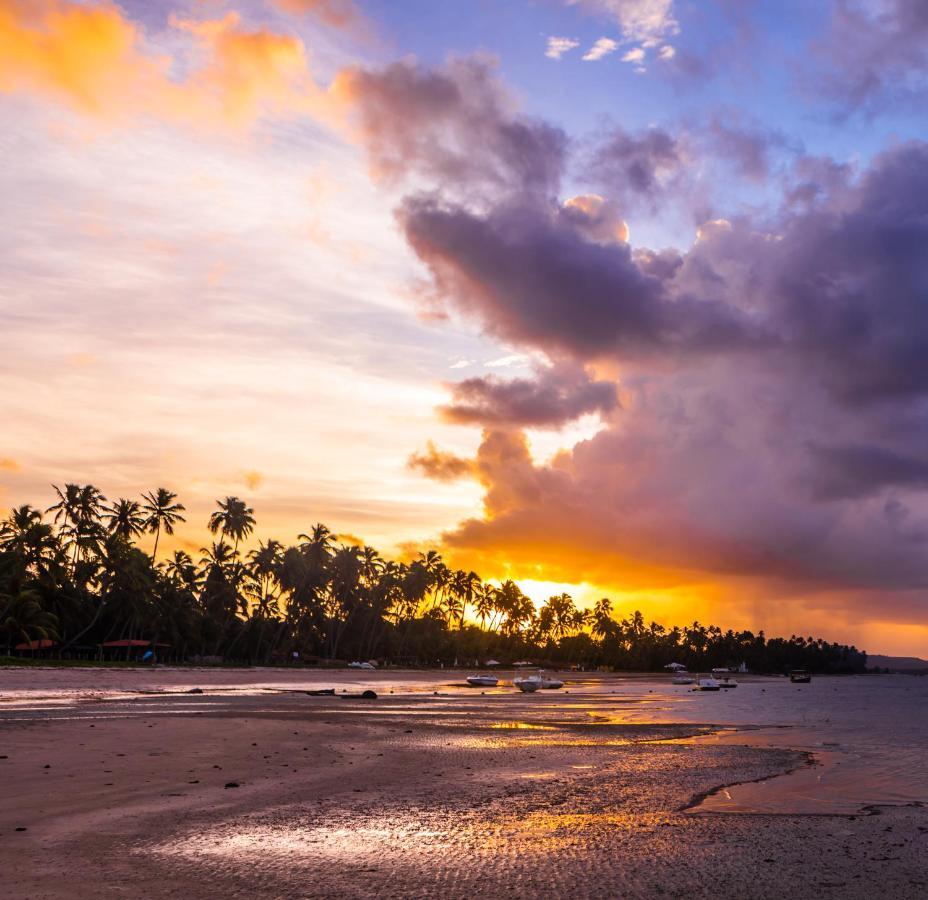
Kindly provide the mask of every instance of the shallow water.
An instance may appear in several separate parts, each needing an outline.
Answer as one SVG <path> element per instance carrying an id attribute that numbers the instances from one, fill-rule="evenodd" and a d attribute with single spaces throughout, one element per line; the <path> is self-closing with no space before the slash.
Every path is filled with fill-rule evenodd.
<path id="1" fill-rule="evenodd" d="M 741 677 L 738 689 L 712 693 L 695 692 L 659 676 L 564 675 L 565 690 L 524 695 L 510 685 L 514 672 L 501 672 L 498 688 L 468 688 L 460 672 L 358 672 L 290 670 L 196 670 L 167 668 L 130 670 L 0 669 L 0 722 L 144 716 L 171 716 L 244 711 L 257 716 L 265 712 L 255 699 L 293 693 L 294 700 L 314 702 L 301 692 L 326 686 L 349 694 L 372 688 L 382 698 L 375 703 L 344 702 L 331 709 L 331 717 L 360 715 L 437 722 L 466 734 L 488 732 L 506 736 L 514 749 L 539 743 L 562 745 L 619 745 L 638 740 L 635 726 L 680 723 L 708 726 L 695 741 L 787 748 L 808 752 L 811 764 L 766 781 L 728 786 L 707 797 L 691 811 L 699 813 L 853 813 L 868 805 L 928 802 L 928 715 L 928 679 L 902 676 L 814 678 L 811 685 L 793 685 L 783 678 Z M 193 687 L 202 687 L 204 695 L 185 695 Z"/>

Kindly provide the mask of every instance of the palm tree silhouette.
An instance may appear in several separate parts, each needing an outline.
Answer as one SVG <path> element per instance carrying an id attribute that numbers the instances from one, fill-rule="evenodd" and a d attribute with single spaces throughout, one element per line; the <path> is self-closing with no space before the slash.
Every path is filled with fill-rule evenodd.
<path id="1" fill-rule="evenodd" d="M 175 523 L 187 521 L 181 514 L 185 509 L 184 505 L 174 502 L 178 495 L 160 486 L 153 492 L 143 493 L 143 498 L 146 502 L 143 507 L 143 511 L 147 514 L 144 525 L 147 530 L 155 534 L 155 541 L 152 556 L 152 561 L 156 559 L 158 545 L 162 529 L 169 535 L 173 535 Z"/>
<path id="2" fill-rule="evenodd" d="M 116 534 L 128 541 L 144 533 L 145 527 L 145 519 L 141 505 L 137 501 L 120 498 L 116 501 L 103 512 L 102 516 L 112 534 Z"/>
<path id="3" fill-rule="evenodd" d="M 254 510 L 246 505 L 244 501 L 234 496 L 227 496 L 225 500 L 217 501 L 218 510 L 214 511 L 210 517 L 208 524 L 210 531 L 214 534 L 221 532 L 222 536 L 233 538 L 233 550 L 236 555 L 239 542 L 251 534 L 255 526 Z"/>

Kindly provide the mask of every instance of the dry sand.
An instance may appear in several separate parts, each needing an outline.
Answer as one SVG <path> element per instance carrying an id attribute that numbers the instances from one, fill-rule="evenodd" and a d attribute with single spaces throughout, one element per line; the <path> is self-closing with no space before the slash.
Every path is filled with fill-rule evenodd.
<path id="1" fill-rule="evenodd" d="M 801 753 L 687 739 L 709 729 L 692 725 L 621 724 L 623 701 L 606 695 L 388 694 L 368 702 L 267 691 L 210 692 L 209 681 L 229 684 L 225 673 L 141 675 L 135 686 L 204 684 L 205 694 L 94 696 L 72 705 L 55 699 L 68 682 L 86 697 L 94 672 L 58 673 L 23 706 L 0 703 L 0 891 L 7 898 L 216 897 L 281 898 L 336 897 L 506 897 L 923 898 L 928 896 L 928 812 L 919 806 L 873 809 L 851 816 L 719 815 L 683 811 L 700 794 L 734 782 L 773 776 L 809 762 Z M 42 673 L 0 671 L 0 691 L 15 701 L 18 686 L 42 684 Z M 51 698 L 40 713 L 34 696 Z"/>

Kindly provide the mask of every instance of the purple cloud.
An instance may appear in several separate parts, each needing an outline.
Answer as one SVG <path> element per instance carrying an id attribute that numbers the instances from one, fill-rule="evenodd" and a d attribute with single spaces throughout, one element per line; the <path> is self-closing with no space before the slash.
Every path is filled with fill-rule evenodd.
<path id="1" fill-rule="evenodd" d="M 607 414 L 617 407 L 616 385 L 612 382 L 595 379 L 581 367 L 563 364 L 540 370 L 534 379 L 520 378 L 505 380 L 492 376 L 471 378 L 449 385 L 453 402 L 440 408 L 446 419 L 454 423 L 504 427 L 557 427 L 582 415 L 595 412 Z"/>

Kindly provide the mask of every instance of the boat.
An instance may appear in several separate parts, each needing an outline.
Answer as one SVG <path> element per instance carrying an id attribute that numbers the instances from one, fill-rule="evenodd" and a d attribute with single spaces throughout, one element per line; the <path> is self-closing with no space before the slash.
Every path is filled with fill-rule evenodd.
<path id="1" fill-rule="evenodd" d="M 349 662 L 347 667 L 353 669 L 374 670 L 376 667 L 369 662 L 365 662 L 353 661 L 354 662 Z"/>
<path id="2" fill-rule="evenodd" d="M 697 679 L 695 689 L 702 691 L 719 691 L 721 688 L 721 683 L 713 677 L 709 677 L 704 679 Z"/>
<path id="3" fill-rule="evenodd" d="M 727 667 L 716 667 L 711 670 L 711 675 L 714 677 L 720 675 L 728 675 L 731 671 L 731 669 Z"/>
<path id="4" fill-rule="evenodd" d="M 552 690 L 561 688 L 565 685 L 563 681 L 541 670 L 537 673 L 542 682 L 541 688 L 547 690 Z"/>
<path id="5" fill-rule="evenodd" d="M 734 679 L 728 676 L 724 676 L 718 679 L 721 689 L 725 689 L 738 688 L 738 683 Z"/>
<path id="6" fill-rule="evenodd" d="M 492 675 L 484 674 L 476 674 L 467 677 L 466 681 L 469 686 L 476 687 L 496 687 L 498 684 L 498 678 Z"/>
<path id="7" fill-rule="evenodd" d="M 671 683 L 674 685 L 691 685 L 695 684 L 695 678 L 685 672 L 680 672 L 673 677 Z"/>
<path id="8" fill-rule="evenodd" d="M 533 675 L 523 678 L 514 678 L 513 685 L 523 692 L 535 692 L 543 687 L 543 679 L 538 675 Z"/>
<path id="9" fill-rule="evenodd" d="M 811 674 L 805 670 L 794 670 L 789 673 L 789 676 L 791 683 L 800 684 L 807 684 L 811 682 Z"/>

